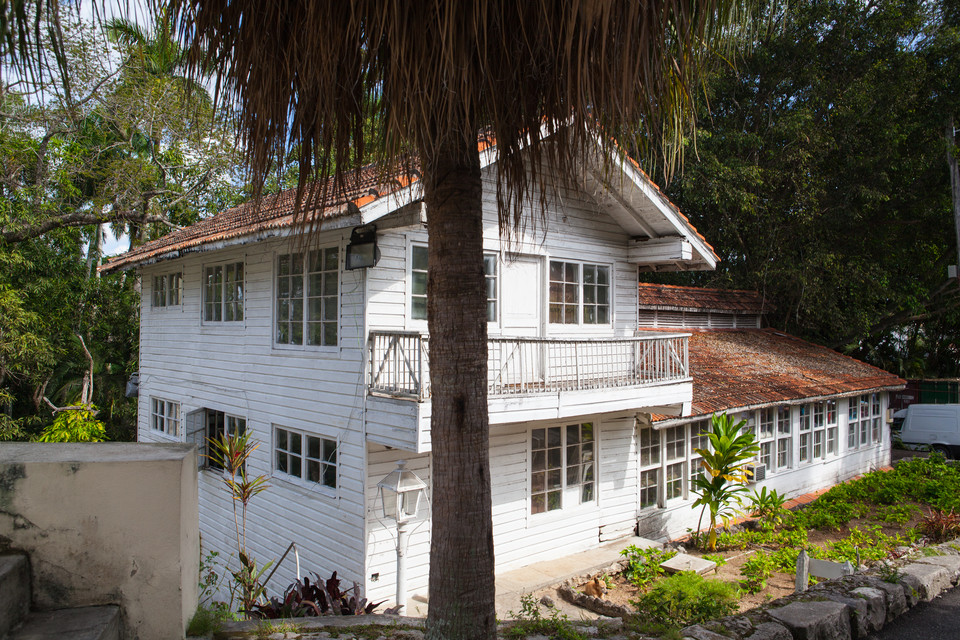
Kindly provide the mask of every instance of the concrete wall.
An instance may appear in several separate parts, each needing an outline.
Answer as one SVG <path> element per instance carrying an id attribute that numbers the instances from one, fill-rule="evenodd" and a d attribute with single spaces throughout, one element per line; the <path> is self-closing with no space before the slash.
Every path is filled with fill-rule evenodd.
<path id="1" fill-rule="evenodd" d="M 49 609 L 112 603 L 122 605 L 123 637 L 129 640 L 173 639 L 185 637 L 185 627 L 197 606 L 199 557 L 196 450 L 190 445 L 117 443 L 85 444 L 4 443 L 0 450 L 0 551 L 11 549 L 26 551 L 30 556 L 34 608 Z"/>

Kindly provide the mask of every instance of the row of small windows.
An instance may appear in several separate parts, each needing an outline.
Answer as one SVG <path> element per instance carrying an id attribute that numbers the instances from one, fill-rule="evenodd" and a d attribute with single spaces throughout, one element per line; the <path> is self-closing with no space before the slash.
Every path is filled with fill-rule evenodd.
<path id="1" fill-rule="evenodd" d="M 757 461 L 764 466 L 766 475 L 808 465 L 837 456 L 840 452 L 840 430 L 837 399 L 799 405 L 796 412 L 798 420 L 794 423 L 790 406 L 778 406 L 737 414 L 735 420 L 745 420 L 744 429 L 753 433 L 759 446 Z M 663 506 L 676 499 L 690 498 L 695 486 L 695 479 L 704 471 L 696 449 L 709 449 L 709 438 L 704 434 L 710 427 L 709 419 L 657 430 L 650 427 L 641 428 L 639 436 L 640 468 L 640 508 Z M 881 395 L 875 393 L 847 398 L 846 451 L 876 446 L 882 439 Z M 794 458 L 794 445 L 798 452 Z"/>
<path id="2" fill-rule="evenodd" d="M 338 468 L 339 449 L 337 440 L 326 438 L 285 427 L 274 426 L 272 448 L 273 471 L 275 475 L 302 482 L 336 489 L 338 485 Z M 240 435 L 246 432 L 246 418 L 213 409 L 204 409 L 193 414 L 197 426 L 187 439 L 198 445 L 201 466 L 216 469 L 223 469 L 216 456 L 209 451 L 209 442 L 219 440 L 225 435 Z M 150 430 L 178 439 L 183 431 L 180 403 L 159 398 L 150 398 Z"/>
<path id="3" fill-rule="evenodd" d="M 283 254 L 277 258 L 275 300 L 275 344 L 283 345 L 337 346 L 338 341 L 339 283 L 339 247 L 333 246 L 307 252 Z M 610 266 L 550 260 L 549 317 L 552 324 L 604 325 L 611 322 Z M 203 268 L 202 320 L 206 323 L 239 322 L 244 320 L 244 262 L 227 263 Z M 428 259 L 426 246 L 412 245 L 411 253 L 410 316 L 413 320 L 427 320 L 427 287 Z M 183 299 L 183 277 L 178 272 L 153 277 L 152 306 L 156 308 L 182 305 Z M 483 256 L 487 321 L 498 321 L 499 280 L 498 257 L 492 252 Z"/>

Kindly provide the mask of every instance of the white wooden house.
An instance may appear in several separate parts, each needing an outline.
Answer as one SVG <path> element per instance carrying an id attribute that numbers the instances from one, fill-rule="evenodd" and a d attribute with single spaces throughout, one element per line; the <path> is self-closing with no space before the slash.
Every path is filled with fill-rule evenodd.
<path id="1" fill-rule="evenodd" d="M 260 442 L 247 473 L 269 475 L 271 489 L 252 500 L 247 541 L 258 560 L 277 559 L 291 541 L 298 545 L 301 569 L 357 581 L 372 599 L 392 599 L 395 575 L 395 526 L 380 520 L 377 484 L 402 458 L 429 485 L 431 474 L 429 348 L 425 316 L 427 223 L 416 174 L 399 176 L 383 185 L 370 169 L 325 213 L 321 231 L 307 247 L 291 230 L 292 192 L 269 199 L 258 209 L 246 204 L 132 250 L 105 265 L 106 270 L 137 268 L 142 278 L 139 428 L 140 441 L 193 441 L 203 447 L 204 437 L 245 428 Z M 712 269 L 718 259 L 709 245 L 632 161 L 621 162 L 612 174 L 586 166 L 581 190 L 554 190 L 545 217 L 508 243 L 499 238 L 492 167 L 494 149 L 483 149 L 486 269 L 488 286 L 490 450 L 497 571 L 589 548 L 635 531 L 638 511 L 636 415 L 640 412 L 677 415 L 689 412 L 692 395 L 685 333 L 637 333 L 637 269 Z M 228 557 L 235 531 L 231 503 L 215 469 L 200 470 L 200 518 L 203 547 Z M 429 514 L 411 535 L 407 573 L 410 593 L 427 591 Z M 375 267 L 347 270 L 344 259 L 354 229 L 370 230 L 374 224 L 380 258 Z M 270 585 L 280 589 L 295 578 L 294 562 L 286 560 Z"/>
<path id="2" fill-rule="evenodd" d="M 889 464 L 891 443 L 889 393 L 903 388 L 905 381 L 883 370 L 775 330 L 761 328 L 763 315 L 770 305 L 753 292 L 650 284 L 639 284 L 639 327 L 645 331 L 688 332 L 693 398 L 691 411 L 681 416 L 639 415 L 640 462 L 638 532 L 649 537 L 672 537 L 698 525 L 690 506 L 696 498 L 691 491 L 693 476 L 702 472 L 695 449 L 707 446 L 702 435 L 714 413 L 728 413 L 743 421 L 758 440 L 760 451 L 754 463 L 753 488 L 764 486 L 790 496 L 816 491 Z"/>
<path id="3" fill-rule="evenodd" d="M 395 589 L 395 527 L 379 516 L 377 483 L 403 460 L 429 485 L 431 474 L 429 348 L 425 316 L 427 223 L 415 172 L 380 183 L 370 169 L 324 215 L 320 231 L 307 246 L 292 230 L 292 192 L 233 209 L 137 248 L 104 265 L 106 270 L 136 268 L 142 278 L 139 440 L 152 442 L 193 441 L 203 448 L 206 436 L 246 429 L 260 443 L 247 472 L 270 476 L 270 490 L 252 500 L 247 543 L 259 561 L 278 558 L 292 541 L 298 545 L 301 569 L 357 581 L 370 598 L 391 600 Z M 633 162 L 623 161 L 613 173 L 585 166 L 580 190 L 553 190 L 546 218 L 508 242 L 499 238 L 492 168 L 494 149 L 483 149 L 486 269 L 488 288 L 490 446 L 496 566 L 498 572 L 589 548 L 640 530 L 678 535 L 694 523 L 673 494 L 675 468 L 649 465 L 653 418 L 667 418 L 656 438 L 669 437 L 672 421 L 691 415 L 694 392 L 689 362 L 690 331 L 639 331 L 637 270 L 711 269 L 718 259 L 709 245 Z M 235 532 L 231 504 L 216 469 L 200 469 L 200 519 L 203 547 L 229 557 Z M 427 592 L 430 513 L 413 531 L 406 571 L 410 594 Z M 374 229 L 380 259 L 374 267 L 346 270 L 345 255 L 354 232 Z M 269 586 L 278 590 L 295 579 L 295 563 L 287 559 Z M 677 450 L 668 440 L 664 452 Z"/>

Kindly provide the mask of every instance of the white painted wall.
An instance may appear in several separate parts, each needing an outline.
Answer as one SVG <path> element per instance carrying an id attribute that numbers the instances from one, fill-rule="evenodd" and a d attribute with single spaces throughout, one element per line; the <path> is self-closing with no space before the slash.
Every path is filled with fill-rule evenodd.
<path id="1" fill-rule="evenodd" d="M 275 255 L 291 251 L 291 244 L 280 239 L 194 255 L 144 268 L 141 316 L 139 440 L 166 443 L 173 439 L 149 428 L 150 398 L 157 397 L 181 403 L 181 416 L 206 408 L 245 418 L 248 430 L 260 444 L 248 466 L 248 474 L 269 476 L 271 488 L 251 501 L 247 531 L 249 548 L 260 563 L 277 560 L 291 541 L 298 544 L 302 573 L 316 571 L 325 577 L 335 570 L 348 581 L 361 581 L 363 575 L 364 487 L 366 447 L 363 436 L 363 407 L 366 395 L 362 379 L 365 339 L 363 312 L 364 271 L 341 271 L 340 346 L 295 348 L 273 345 Z M 338 490 L 290 482 L 284 474 L 273 474 L 271 456 L 273 424 L 340 441 Z M 201 321 L 201 278 L 205 263 L 244 261 L 245 265 L 244 320 L 238 323 L 205 323 Z M 216 471 L 200 471 L 200 524 L 204 551 L 220 551 L 220 559 L 236 557 L 236 538 L 232 502 Z M 180 307 L 151 308 L 152 275 L 183 271 L 184 301 Z M 269 587 L 279 591 L 296 578 L 292 553 L 278 570 Z M 320 245 L 339 244 L 341 264 L 349 230 L 322 234 Z"/>

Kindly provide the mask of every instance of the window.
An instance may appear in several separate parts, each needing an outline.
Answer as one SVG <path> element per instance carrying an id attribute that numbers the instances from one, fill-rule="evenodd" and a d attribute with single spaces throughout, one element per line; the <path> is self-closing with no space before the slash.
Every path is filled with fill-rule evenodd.
<path id="1" fill-rule="evenodd" d="M 880 417 L 881 411 L 880 395 L 875 393 L 870 396 L 872 420 L 871 421 L 871 441 L 878 444 L 881 440 L 881 421 Z"/>
<path id="2" fill-rule="evenodd" d="M 244 263 L 239 262 L 223 265 L 219 265 L 206 267 L 204 271 L 204 287 L 203 320 L 207 322 L 234 322 L 243 320 Z"/>
<path id="3" fill-rule="evenodd" d="M 857 434 L 859 414 L 859 402 L 857 397 L 852 397 L 848 399 L 848 429 L 847 448 L 852 450 L 857 448 L 858 441 Z"/>
<path id="4" fill-rule="evenodd" d="M 706 472 L 702 464 L 702 457 L 697 453 L 696 449 L 709 450 L 710 446 L 709 438 L 706 433 L 710 426 L 708 421 L 700 421 L 690 424 L 690 491 L 695 491 L 695 480 Z"/>
<path id="5" fill-rule="evenodd" d="M 758 441 L 760 449 L 759 454 L 760 462 L 765 465 L 768 470 L 773 471 L 774 467 L 775 437 L 774 429 L 777 415 L 776 409 L 772 407 L 759 410 L 759 424 Z"/>
<path id="6" fill-rule="evenodd" d="M 565 502 L 579 504 L 595 501 L 595 466 L 594 451 L 595 443 L 593 423 L 586 423 L 535 429 L 531 430 L 531 513 L 536 514 L 563 508 Z"/>
<path id="7" fill-rule="evenodd" d="M 839 450 L 838 440 L 839 436 L 837 413 L 837 400 L 829 400 L 825 402 L 826 420 L 826 453 L 829 455 L 836 455 Z"/>
<path id="8" fill-rule="evenodd" d="M 557 261 L 550 261 L 549 303 L 549 322 L 555 324 L 578 324 L 593 325 L 610 323 L 610 270 L 608 266 Z"/>
<path id="9" fill-rule="evenodd" d="M 411 318 L 418 320 L 427 320 L 427 283 L 428 261 L 428 250 L 426 246 L 418 245 L 413 245 L 411 255 Z"/>
<path id="10" fill-rule="evenodd" d="M 164 275 L 154 276 L 153 280 L 152 303 L 153 308 L 159 307 L 178 306 L 182 304 L 182 274 L 178 272 Z"/>
<path id="11" fill-rule="evenodd" d="M 427 320 L 427 285 L 428 263 L 428 247 L 421 245 L 411 245 L 410 317 L 414 320 Z M 497 254 L 491 253 L 484 253 L 483 258 L 486 298 L 486 313 L 488 322 L 496 322 L 498 315 L 499 272 Z"/>
<path id="12" fill-rule="evenodd" d="M 777 470 L 781 470 L 790 468 L 792 464 L 792 440 L 791 417 L 791 408 L 788 406 L 779 406 L 776 411 L 777 415 Z"/>
<path id="13" fill-rule="evenodd" d="M 274 448 L 274 471 L 310 483 L 319 484 L 333 489 L 337 488 L 338 450 L 337 441 L 307 434 L 285 428 L 275 427 Z"/>
<path id="14" fill-rule="evenodd" d="M 181 430 L 180 403 L 169 401 L 157 398 L 152 398 L 150 408 L 150 426 L 151 430 L 166 434 L 167 436 L 179 437 Z"/>
<path id="15" fill-rule="evenodd" d="M 869 444 L 870 414 L 870 409 L 869 396 L 865 395 L 860 397 L 860 435 L 859 444 L 861 447 Z"/>
<path id="16" fill-rule="evenodd" d="M 498 292 L 498 262 L 496 254 L 484 254 L 483 259 L 484 264 L 485 286 L 487 309 L 487 322 L 497 322 L 498 316 L 497 310 Z"/>
<path id="17" fill-rule="evenodd" d="M 813 420 L 813 450 L 812 454 L 814 459 L 821 459 L 825 457 L 827 407 L 825 402 L 818 402 L 813 404 L 812 408 Z"/>
<path id="18" fill-rule="evenodd" d="M 641 472 L 640 477 L 640 507 L 643 508 L 659 506 L 660 453 L 660 447 L 661 433 L 650 427 L 640 428 L 639 441 Z"/>
<path id="19" fill-rule="evenodd" d="M 207 409 L 206 412 L 206 435 L 209 440 L 219 440 L 225 435 L 238 435 L 245 433 L 246 422 L 245 418 L 227 414 L 225 412 Z M 210 457 L 208 466 L 215 469 L 223 469 L 223 465 L 214 457 Z"/>
<path id="20" fill-rule="evenodd" d="M 335 346 L 337 342 L 338 326 L 338 310 L 339 254 L 338 247 L 328 247 L 303 254 L 299 253 L 279 255 L 277 265 L 276 313 L 276 340 L 277 344 Z"/>

